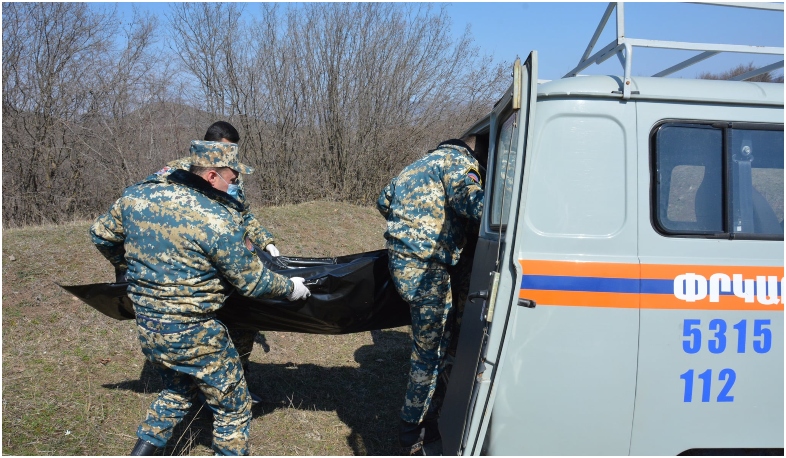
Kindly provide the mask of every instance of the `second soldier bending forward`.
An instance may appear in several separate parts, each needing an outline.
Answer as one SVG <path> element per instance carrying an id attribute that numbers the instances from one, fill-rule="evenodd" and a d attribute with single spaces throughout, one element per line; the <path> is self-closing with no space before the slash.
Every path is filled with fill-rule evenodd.
<path id="1" fill-rule="evenodd" d="M 407 391 L 401 413 L 399 441 L 405 452 L 412 454 L 419 453 L 423 445 L 440 440 L 437 424 L 444 388 L 438 385 L 439 375 L 444 370 L 445 357 L 451 338 L 450 325 L 458 320 L 457 313 L 453 309 L 453 298 L 450 271 L 459 261 L 467 236 L 467 228 L 477 228 L 482 211 L 484 194 L 479 171 L 480 165 L 473 155 L 475 137 L 471 136 L 456 140 L 448 140 L 407 167 L 383 189 L 376 204 L 380 212 L 387 219 L 386 244 L 389 255 L 389 269 L 398 292 L 410 305 L 413 340 Z"/>

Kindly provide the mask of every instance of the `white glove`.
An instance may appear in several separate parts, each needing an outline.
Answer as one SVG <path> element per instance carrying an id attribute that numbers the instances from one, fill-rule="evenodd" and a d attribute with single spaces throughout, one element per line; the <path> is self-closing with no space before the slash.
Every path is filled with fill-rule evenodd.
<path id="1" fill-rule="evenodd" d="M 280 256 L 279 250 L 271 243 L 272 244 L 268 244 L 265 248 L 265 250 L 269 252 L 271 256 L 276 257 Z"/>
<path id="2" fill-rule="evenodd" d="M 293 282 L 294 287 L 291 294 L 287 296 L 287 299 L 291 301 L 295 301 L 307 298 L 311 295 L 310 291 L 304 284 L 304 278 L 300 277 L 292 277 L 289 279 Z"/>

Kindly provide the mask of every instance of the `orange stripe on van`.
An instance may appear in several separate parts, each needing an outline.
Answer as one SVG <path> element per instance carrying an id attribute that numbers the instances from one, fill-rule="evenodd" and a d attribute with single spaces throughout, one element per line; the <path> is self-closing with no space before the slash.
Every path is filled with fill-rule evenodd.
<path id="1" fill-rule="evenodd" d="M 606 263 L 579 261 L 534 261 L 520 260 L 522 271 L 526 274 L 551 275 L 560 276 L 584 276 L 618 278 L 631 278 L 635 279 L 640 278 L 639 264 L 619 263 Z"/>
<path id="2" fill-rule="evenodd" d="M 672 279 L 678 275 L 690 272 L 708 277 L 716 273 L 724 273 L 730 276 L 734 274 L 741 274 L 746 278 L 754 278 L 762 275 L 784 277 L 784 267 L 744 266 L 686 265 L 648 264 L 613 263 L 606 263 L 583 261 L 543 261 L 519 260 L 524 274 L 621 278 L 633 278 Z"/>
<path id="3" fill-rule="evenodd" d="M 784 271 L 783 267 L 745 266 L 724 266 L 692 265 L 671 265 L 649 264 L 641 264 L 641 278 L 653 278 L 672 279 L 679 275 L 687 273 L 693 273 L 701 275 L 707 278 L 716 273 L 722 273 L 731 276 L 734 274 L 741 274 L 745 278 L 755 278 L 757 276 L 777 276 L 780 280 L 784 275 Z"/>
<path id="4" fill-rule="evenodd" d="M 724 274 L 731 280 L 735 274 L 742 275 L 743 279 L 756 281 L 757 277 L 776 277 L 778 288 L 782 287 L 780 280 L 785 276 L 783 267 L 759 266 L 656 265 L 652 264 L 601 263 L 582 261 L 539 261 L 519 260 L 522 270 L 519 297 L 533 300 L 541 306 L 574 306 L 608 308 L 633 308 L 669 310 L 775 311 L 784 311 L 783 303 L 780 299 L 777 304 L 766 305 L 761 303 L 756 295 L 751 303 L 725 290 L 712 301 L 709 294 L 699 299 L 689 294 L 683 289 L 678 296 L 674 289 L 674 279 L 686 282 L 688 278 L 703 277 L 707 281 L 715 274 Z M 766 291 L 768 298 L 781 297 L 777 291 Z M 691 279 L 690 288 L 695 294 L 697 286 Z M 687 283 L 683 283 L 683 288 L 689 288 Z M 692 297 L 696 300 L 686 300 Z"/>
<path id="5" fill-rule="evenodd" d="M 645 294 L 613 293 L 589 293 L 566 291 L 521 290 L 519 296 L 536 302 L 538 306 L 572 306 L 606 308 L 636 308 L 658 310 L 697 310 L 720 311 L 784 311 L 783 303 L 772 305 L 762 305 L 757 302 L 751 303 L 746 303 L 735 296 L 721 296 L 719 302 L 714 303 L 709 301 L 685 302 L 672 296 Z"/>
<path id="6" fill-rule="evenodd" d="M 590 307 L 615 308 L 639 308 L 639 294 L 619 293 L 593 293 L 566 291 L 530 290 L 520 290 L 520 297 L 536 301 L 538 306 L 543 305 L 579 306 Z"/>

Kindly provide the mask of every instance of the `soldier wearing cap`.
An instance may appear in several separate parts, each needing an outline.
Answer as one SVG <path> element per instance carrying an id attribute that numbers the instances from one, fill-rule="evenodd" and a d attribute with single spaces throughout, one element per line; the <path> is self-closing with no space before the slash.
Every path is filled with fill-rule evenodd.
<path id="1" fill-rule="evenodd" d="M 451 341 L 451 327 L 458 325 L 461 310 L 453 310 L 453 296 L 466 297 L 467 282 L 466 271 L 458 264 L 470 230 L 477 231 L 483 206 L 484 193 L 481 182 L 480 165 L 473 150 L 476 140 L 474 135 L 442 142 L 436 148 L 408 166 L 382 190 L 377 203 L 378 210 L 387 220 L 386 238 L 391 276 L 398 292 L 410 305 L 413 341 L 407 390 L 400 416 L 399 443 L 407 454 L 419 454 L 423 446 L 440 439 L 437 423 L 444 387 L 438 381 L 445 364 L 446 352 Z"/>
<path id="2" fill-rule="evenodd" d="M 90 231 L 95 245 L 119 272 L 127 270 L 128 294 L 134 305 L 138 334 L 143 353 L 161 375 L 165 387 L 151 405 L 137 432 L 138 440 L 131 455 L 150 455 L 168 442 L 175 427 L 187 413 L 198 393 L 202 393 L 214 415 L 213 448 L 217 454 L 247 455 L 250 419 L 250 398 L 237 352 L 223 324 L 214 317 L 233 288 L 245 296 L 301 300 L 311 295 L 301 278 L 287 278 L 266 269 L 256 255 L 246 246 L 241 204 L 228 193 L 240 174 L 254 171 L 237 160 L 237 144 L 195 140 L 191 144 L 191 171 L 175 170 L 163 179 L 146 180 L 128 187 L 107 213 L 98 217 Z"/>
<path id="3" fill-rule="evenodd" d="M 253 250 L 256 246 L 263 248 L 273 256 L 279 256 L 279 251 L 275 245 L 275 241 L 273 236 L 254 215 L 246 201 L 242 177 L 242 173 L 237 179 L 237 186 L 231 185 L 228 190 L 230 195 L 243 205 L 242 213 L 248 246 Z M 250 357 L 258 331 L 239 328 L 235 326 L 227 325 L 230 337 L 240 356 L 244 374 L 248 381 L 250 367 Z M 239 143 L 240 135 L 232 125 L 225 121 L 217 121 L 209 126 L 203 140 L 230 143 Z M 148 177 L 147 180 L 165 180 L 168 175 L 178 169 L 191 171 L 191 156 L 186 156 L 169 162 L 165 167 Z M 252 401 L 252 406 L 261 402 L 261 397 L 249 391 Z M 124 272 L 117 272 L 117 282 L 125 281 Z"/>

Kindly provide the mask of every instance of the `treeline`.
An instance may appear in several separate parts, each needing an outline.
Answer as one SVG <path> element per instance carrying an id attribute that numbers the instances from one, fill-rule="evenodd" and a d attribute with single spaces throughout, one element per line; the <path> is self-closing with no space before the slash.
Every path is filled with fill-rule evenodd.
<path id="1" fill-rule="evenodd" d="M 720 80 L 732 80 L 732 78 L 748 73 L 757 68 L 752 62 L 745 64 L 740 64 L 729 70 L 717 73 L 707 72 L 702 72 L 697 75 L 697 78 L 701 79 Z M 784 83 L 784 75 L 775 76 L 770 72 L 765 72 L 745 80 L 751 82 L 761 82 Z"/>
<path id="2" fill-rule="evenodd" d="M 161 168 L 168 161 L 187 154 L 189 140 L 201 138 L 209 123 L 227 119 L 240 130 L 242 159 L 258 169 L 246 183 L 253 205 L 276 205 L 321 199 L 371 204 L 387 181 L 407 163 L 443 139 L 459 135 L 486 112 L 509 83 L 509 67 L 479 53 L 468 30 L 459 38 L 452 37 L 448 14 L 427 4 L 375 3 L 312 3 L 292 5 L 225 3 L 174 3 L 164 18 L 138 12 L 122 24 L 114 10 L 84 3 L 3 3 L 2 193 L 4 227 L 90 218 L 106 210 L 126 186 Z"/>

